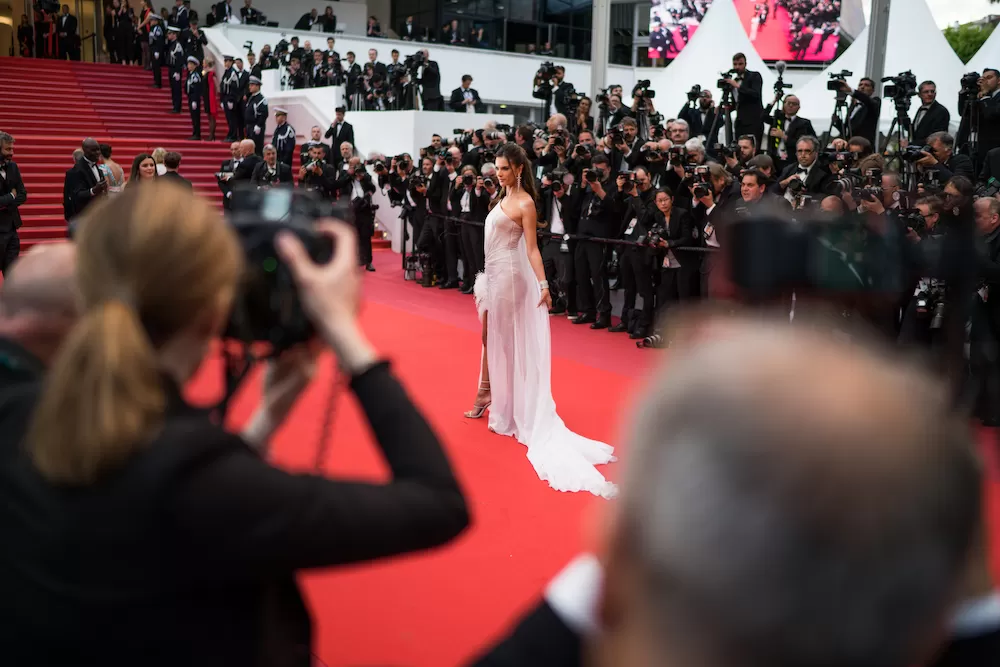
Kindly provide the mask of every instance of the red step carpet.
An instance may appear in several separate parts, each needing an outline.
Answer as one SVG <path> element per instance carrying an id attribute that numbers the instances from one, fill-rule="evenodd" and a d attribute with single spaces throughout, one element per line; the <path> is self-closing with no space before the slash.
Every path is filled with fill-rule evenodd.
<path id="1" fill-rule="evenodd" d="M 471 298 L 452 290 L 426 289 L 402 280 L 398 254 L 375 252 L 378 272 L 365 275 L 364 328 L 380 351 L 392 360 L 396 372 L 442 438 L 472 503 L 473 527 L 457 543 L 431 553 L 382 563 L 308 574 L 302 578 L 317 626 L 317 655 L 328 666 L 375 666 L 448 667 L 464 663 L 535 602 L 549 578 L 590 543 L 595 517 L 608 503 L 588 495 L 556 493 L 536 477 L 520 443 L 488 432 L 485 421 L 463 419 L 475 392 L 480 351 L 479 325 Z M 553 317 L 553 392 L 561 415 L 572 429 L 619 446 L 623 418 L 643 377 L 660 353 L 638 349 L 621 334 L 593 331 Z M 352 398 L 345 394 L 337 401 L 333 435 L 323 469 L 331 474 L 383 480 L 386 472 Z M 326 359 L 319 377 L 275 441 L 275 460 L 296 470 L 313 466 L 322 415 L 332 379 L 331 362 Z M 219 391 L 218 366 L 204 369 L 191 390 L 196 399 L 206 399 Z M 234 422 L 245 420 L 260 389 L 256 380 L 236 404 Z M 994 527 L 1000 515 L 1000 489 L 995 476 L 988 487 Z M 620 463 L 602 468 L 613 479 L 618 477 Z M 993 530 L 995 553 L 1000 552 L 997 530 Z"/>
<path id="2" fill-rule="evenodd" d="M 791 21 L 787 9 L 777 7 L 770 1 L 770 12 L 765 25 L 759 28 L 757 36 L 753 43 L 760 57 L 766 61 L 787 60 L 794 60 L 794 55 L 788 44 L 789 29 Z M 825 40 L 819 53 L 814 53 L 819 45 L 820 37 L 814 36 L 808 50 L 804 62 L 829 62 L 835 60 L 837 45 L 837 38 L 832 36 Z M 751 36 L 751 22 L 755 14 L 754 6 L 770 0 L 734 0 L 742 24 L 748 36 Z"/>

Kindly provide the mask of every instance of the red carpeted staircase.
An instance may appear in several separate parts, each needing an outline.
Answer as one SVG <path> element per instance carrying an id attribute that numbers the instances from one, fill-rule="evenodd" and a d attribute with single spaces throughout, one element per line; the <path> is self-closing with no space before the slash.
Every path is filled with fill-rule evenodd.
<path id="1" fill-rule="evenodd" d="M 164 89 L 152 89 L 152 75 L 140 68 L 118 65 L 2 57 L 0 61 L 0 96 L 4 101 L 0 113 L 0 128 L 16 137 L 15 160 L 21 168 L 29 199 L 20 209 L 24 225 L 20 231 L 23 250 L 35 244 L 65 239 L 66 226 L 62 206 L 62 190 L 65 173 L 72 165 L 72 154 L 85 137 L 93 137 L 112 146 L 112 157 L 128 174 L 135 155 L 159 147 L 180 152 L 183 157 L 180 172 L 193 182 L 197 193 L 222 203 L 214 174 L 229 156 L 228 144 L 220 142 L 190 142 L 191 128 L 189 113 L 172 114 L 169 87 L 164 69 Z M 223 116 L 216 137 L 223 139 L 227 131 Z M 202 118 L 203 136 L 207 136 L 207 121 Z"/>
<path id="2" fill-rule="evenodd" d="M 162 69 L 163 89 L 152 88 L 152 74 L 136 66 L 0 57 L 0 129 L 15 136 L 15 160 L 21 169 L 28 194 L 27 202 L 20 208 L 23 224 L 20 233 L 22 252 L 36 243 L 59 241 L 66 237 L 66 224 L 63 213 L 62 194 L 65 172 L 73 166 L 72 154 L 88 136 L 113 146 L 112 158 L 122 166 L 127 178 L 134 156 L 161 147 L 182 153 L 181 174 L 193 182 L 197 193 L 218 202 L 221 208 L 222 198 L 214 175 L 230 156 L 228 144 L 221 141 L 229 131 L 220 108 L 216 136 L 219 142 L 187 141 L 193 131 L 184 99 L 182 114 L 173 114 L 167 69 Z M 208 138 L 207 118 L 202 117 L 202 136 Z M 387 240 L 375 244 L 388 247 Z"/>

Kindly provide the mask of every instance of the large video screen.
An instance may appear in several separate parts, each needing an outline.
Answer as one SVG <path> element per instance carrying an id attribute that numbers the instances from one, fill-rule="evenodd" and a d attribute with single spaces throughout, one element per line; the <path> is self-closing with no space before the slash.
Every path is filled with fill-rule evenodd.
<path id="1" fill-rule="evenodd" d="M 734 3 L 742 25 L 761 58 L 767 61 L 829 62 L 834 59 L 839 41 L 841 0 L 718 0 Z M 647 57 L 672 59 L 676 57 L 695 34 L 713 0 L 653 0 L 650 16 L 650 41 Z"/>

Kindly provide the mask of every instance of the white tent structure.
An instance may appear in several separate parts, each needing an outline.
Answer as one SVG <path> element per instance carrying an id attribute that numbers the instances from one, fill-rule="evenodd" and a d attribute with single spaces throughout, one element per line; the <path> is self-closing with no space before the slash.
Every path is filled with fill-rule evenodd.
<path id="1" fill-rule="evenodd" d="M 988 68 L 1000 69 L 1000 30 L 995 29 L 987 40 L 979 50 L 965 66 L 964 72 L 982 72 L 983 69 Z"/>
<path id="2" fill-rule="evenodd" d="M 840 18 L 841 34 L 856 39 L 867 25 L 864 8 L 862 0 L 843 0 Z"/>
<path id="3" fill-rule="evenodd" d="M 891 76 L 907 70 L 912 71 L 918 82 L 932 79 L 937 85 L 937 100 L 951 112 L 953 129 L 958 129 L 957 100 L 961 75 L 968 69 L 956 55 L 936 24 L 925 0 L 909 0 L 891 4 L 886 49 L 885 76 Z M 816 131 L 821 133 L 828 127 L 834 104 L 834 94 L 827 90 L 828 74 L 848 70 L 855 75 L 848 81 L 853 87 L 866 72 L 868 28 L 866 28 L 849 48 L 819 76 L 794 93 L 802 100 L 802 114 L 813 121 Z M 896 114 L 892 100 L 883 100 L 880 127 L 883 132 L 887 131 Z M 909 113 L 911 120 L 919 103 L 918 98 L 913 98 Z M 877 92 L 882 97 L 883 84 L 876 82 Z"/>
<path id="4" fill-rule="evenodd" d="M 740 51 L 747 56 L 747 69 L 761 73 L 763 80 L 763 96 L 765 103 L 771 98 L 775 77 L 758 54 L 741 23 L 734 4 L 730 0 L 713 2 L 695 33 L 676 59 L 665 69 L 648 70 L 652 88 L 658 93 L 654 101 L 658 111 L 668 118 L 674 117 L 687 102 L 687 92 L 696 84 L 703 86 L 714 86 L 719 73 L 732 69 L 732 55 Z M 718 103 L 721 93 L 717 90 L 712 93 Z"/>

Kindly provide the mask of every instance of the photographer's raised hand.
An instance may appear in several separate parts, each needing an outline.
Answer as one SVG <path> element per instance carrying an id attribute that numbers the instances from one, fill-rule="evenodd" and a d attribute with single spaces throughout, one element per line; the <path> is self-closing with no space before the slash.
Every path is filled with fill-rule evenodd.
<path id="1" fill-rule="evenodd" d="M 284 353 L 276 360 L 269 360 L 265 373 L 261 403 L 242 432 L 243 439 L 262 453 L 266 453 L 266 448 L 273 435 L 284 422 L 301 394 L 310 383 L 315 375 L 317 358 L 319 349 L 315 346 L 301 345 Z"/>
<path id="2" fill-rule="evenodd" d="M 352 375 L 357 375 L 376 361 L 375 351 L 362 333 L 356 319 L 360 302 L 361 276 L 357 258 L 357 242 L 354 230 L 342 223 L 326 221 L 317 224 L 317 230 L 332 240 L 334 245 L 334 255 L 328 263 L 322 265 L 314 263 L 299 239 L 290 233 L 281 233 L 277 240 L 277 248 L 282 258 L 289 267 L 298 288 L 298 294 L 304 309 L 322 338 L 334 350 L 343 368 Z"/>

